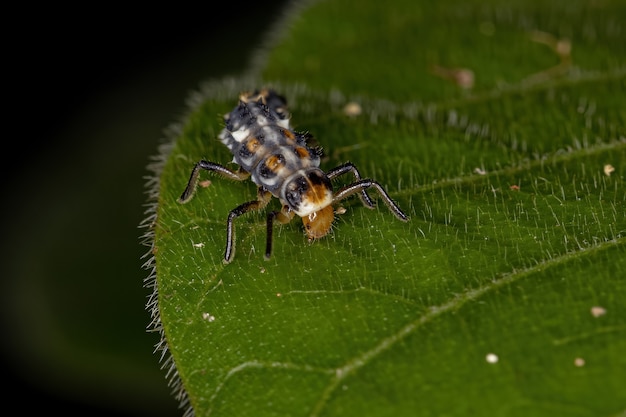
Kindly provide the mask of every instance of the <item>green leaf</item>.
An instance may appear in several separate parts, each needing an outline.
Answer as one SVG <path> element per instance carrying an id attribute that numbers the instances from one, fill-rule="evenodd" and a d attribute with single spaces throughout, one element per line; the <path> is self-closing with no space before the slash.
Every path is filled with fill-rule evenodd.
<path id="1" fill-rule="evenodd" d="M 153 237 L 155 294 L 149 306 L 164 337 L 162 348 L 172 385 L 189 414 L 220 416 L 448 415 L 571 416 L 617 415 L 626 411 L 626 308 L 624 303 L 626 259 L 626 47 L 623 42 L 626 11 L 618 2 L 447 2 L 440 4 L 402 0 L 393 3 L 339 0 L 311 4 L 290 18 L 289 30 L 267 54 L 261 76 L 215 81 L 191 98 L 194 104 L 183 124 L 175 127 L 153 168 L 159 179 L 154 188 Z M 233 158 L 216 137 L 222 128 L 220 118 L 235 106 L 240 91 L 269 85 L 287 97 L 295 129 L 310 131 L 325 150 L 325 170 L 350 159 L 364 176 L 377 179 L 412 219 L 407 224 L 397 220 L 377 197 L 378 209 L 368 211 L 356 197 L 345 201 L 330 235 L 309 245 L 298 222 L 276 227 L 272 259 L 265 261 L 265 211 L 236 219 L 236 253 L 232 264 L 223 265 L 226 216 L 236 205 L 256 198 L 256 186 L 252 182 L 234 183 L 202 172 L 203 185 L 189 204 L 177 204 L 194 163 L 203 158 L 226 165 Z M 361 110 L 356 114 L 345 112 L 349 103 Z"/>

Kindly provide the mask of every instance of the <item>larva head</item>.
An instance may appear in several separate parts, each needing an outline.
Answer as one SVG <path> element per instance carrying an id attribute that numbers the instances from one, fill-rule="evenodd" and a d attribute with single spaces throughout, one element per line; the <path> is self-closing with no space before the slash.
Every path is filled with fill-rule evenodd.
<path id="1" fill-rule="evenodd" d="M 329 205 L 318 211 L 312 213 L 302 218 L 302 219 L 308 239 L 312 240 L 317 239 L 325 236 L 330 231 L 334 217 L 334 211 L 332 205 Z"/>

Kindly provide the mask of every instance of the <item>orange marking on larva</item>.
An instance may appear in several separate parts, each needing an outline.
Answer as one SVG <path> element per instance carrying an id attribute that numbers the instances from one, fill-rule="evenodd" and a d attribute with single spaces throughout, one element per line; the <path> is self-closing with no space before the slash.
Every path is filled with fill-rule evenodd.
<path id="1" fill-rule="evenodd" d="M 306 148 L 299 146 L 295 148 L 295 153 L 302 159 L 306 159 L 310 158 L 310 154 Z"/>
<path id="2" fill-rule="evenodd" d="M 266 162 L 266 166 L 273 172 L 275 172 L 282 167 L 284 163 L 278 155 L 273 155 L 268 158 Z"/>
<path id="3" fill-rule="evenodd" d="M 269 94 L 269 90 L 265 89 L 264 89 L 260 91 L 255 95 L 253 95 L 249 92 L 243 92 L 240 96 L 240 101 L 244 102 L 245 103 L 256 102 L 260 101 L 264 104 L 268 104 L 266 102 L 267 97 Z"/>
<path id="4" fill-rule="evenodd" d="M 305 195 L 305 200 L 313 204 L 320 204 L 324 202 L 327 198 L 328 189 L 322 184 L 315 185 L 311 185 Z"/>
<path id="5" fill-rule="evenodd" d="M 333 207 L 330 205 L 320 210 L 302 218 L 306 233 L 308 238 L 312 240 L 321 238 L 328 234 L 331 228 L 334 217 Z"/>
<path id="6" fill-rule="evenodd" d="M 250 153 L 255 153 L 257 149 L 261 146 L 261 144 L 257 138 L 251 137 L 246 143 L 246 147 Z"/>
<path id="7" fill-rule="evenodd" d="M 263 104 L 267 104 L 267 98 L 269 95 L 269 90 L 267 89 L 262 89 L 257 97 L 257 101 L 259 98 L 261 99 Z"/>
<path id="8" fill-rule="evenodd" d="M 282 130 L 283 135 L 291 142 L 294 142 L 295 140 L 295 135 L 289 130 Z"/>

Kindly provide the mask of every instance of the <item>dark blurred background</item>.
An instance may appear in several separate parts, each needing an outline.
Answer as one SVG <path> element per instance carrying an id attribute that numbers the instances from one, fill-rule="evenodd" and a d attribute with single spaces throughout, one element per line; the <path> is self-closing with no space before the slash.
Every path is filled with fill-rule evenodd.
<path id="1" fill-rule="evenodd" d="M 152 354 L 159 337 L 145 330 L 151 318 L 144 308 L 149 292 L 142 284 L 147 274 L 141 267 L 146 248 L 140 245 L 138 226 L 144 216 L 146 166 L 162 140 L 164 128 L 183 117 L 187 95 L 205 80 L 241 73 L 249 66 L 246 57 L 263 43 L 267 30 L 283 16 L 287 0 L 267 2 L 227 3 L 217 6 L 155 10 L 91 10 L 36 7 L 31 10 L 9 10 L 5 16 L 12 29 L 4 29 L 5 117 L 3 165 L 6 180 L 2 200 L 0 254 L 0 299 L 4 404 L 25 414 L 37 410 L 65 415 L 174 416 L 182 414 L 171 394 L 157 356 Z"/>

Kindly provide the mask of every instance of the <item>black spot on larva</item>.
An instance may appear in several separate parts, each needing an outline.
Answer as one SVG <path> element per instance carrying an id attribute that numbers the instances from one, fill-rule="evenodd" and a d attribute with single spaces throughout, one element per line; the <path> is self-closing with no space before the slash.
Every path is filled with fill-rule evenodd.
<path id="1" fill-rule="evenodd" d="M 303 176 L 299 176 L 294 179 L 287 185 L 285 194 L 285 198 L 289 206 L 293 209 L 298 209 L 300 205 L 302 200 L 302 196 L 308 191 L 309 185 L 305 177 Z"/>

